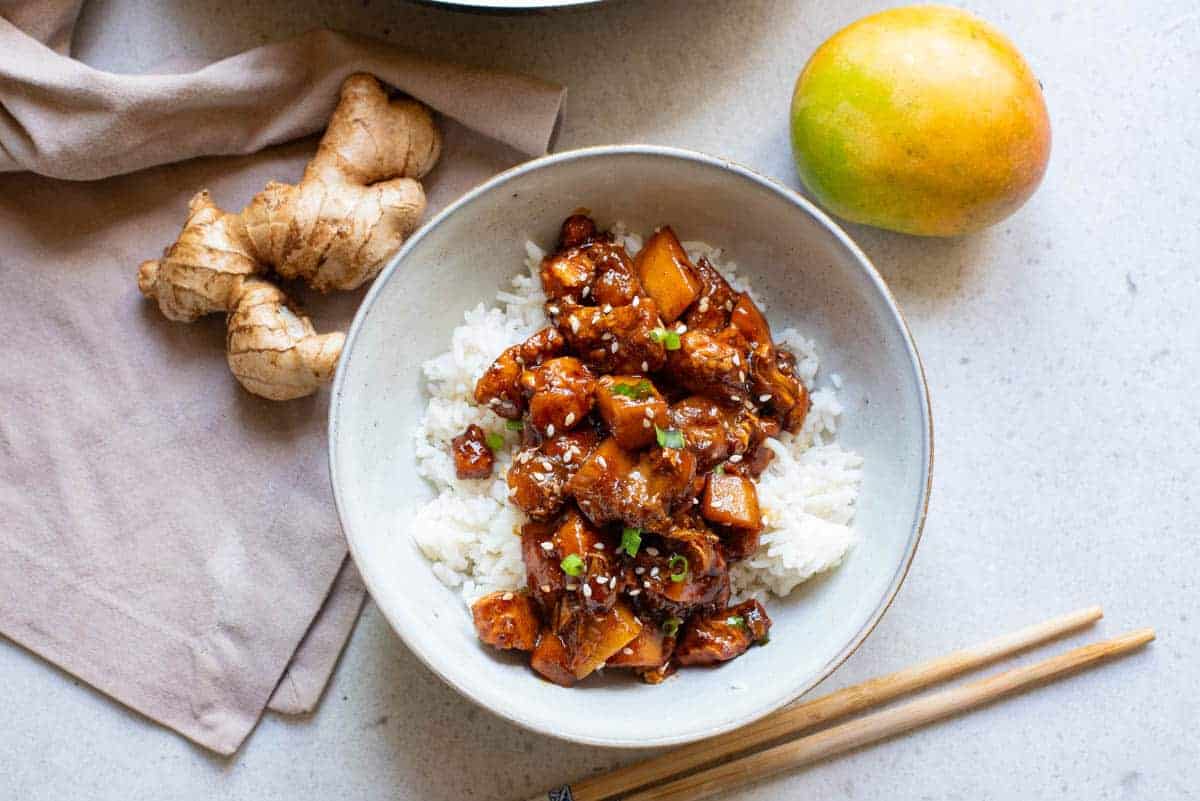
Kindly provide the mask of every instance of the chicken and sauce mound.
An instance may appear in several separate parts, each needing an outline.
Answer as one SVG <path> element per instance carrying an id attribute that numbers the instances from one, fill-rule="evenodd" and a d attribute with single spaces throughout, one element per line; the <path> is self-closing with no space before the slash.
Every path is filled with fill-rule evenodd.
<path id="1" fill-rule="evenodd" d="M 704 258 L 693 264 L 670 227 L 655 232 L 635 258 L 586 216 L 575 215 L 563 222 L 558 250 L 544 258 L 540 271 L 551 325 L 502 353 L 476 383 L 474 398 L 521 431 L 521 445 L 507 474 L 510 500 L 530 518 L 520 531 L 528 588 L 485 595 L 471 606 L 478 637 L 495 648 L 530 651 L 532 668 L 549 680 L 568 687 L 601 667 L 631 669 L 652 684 L 663 680 L 679 666 L 709 665 L 733 659 L 767 638 L 771 620 L 754 599 L 730 607 L 730 564 L 754 552 L 762 526 L 755 482 L 774 454 L 764 441 L 783 430 L 798 431 L 809 409 L 808 391 L 796 375 L 794 355 L 773 343 L 767 321 L 748 295 L 736 292 Z M 452 442 L 458 477 L 487 478 L 493 470 L 496 435 L 473 425 Z"/>

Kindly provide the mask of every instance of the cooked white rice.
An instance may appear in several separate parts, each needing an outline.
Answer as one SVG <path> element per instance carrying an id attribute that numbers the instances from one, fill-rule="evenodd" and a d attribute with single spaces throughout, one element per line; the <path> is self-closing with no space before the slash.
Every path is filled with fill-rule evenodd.
<path id="1" fill-rule="evenodd" d="M 526 516 L 508 501 L 505 477 L 520 433 L 506 431 L 503 419 L 472 401 L 475 381 L 505 347 L 518 343 L 549 323 L 542 309 L 544 297 L 536 274 L 544 252 L 530 241 L 526 246 L 526 273 L 513 277 L 511 289 L 497 293 L 497 307 L 478 306 L 466 312 L 463 324 L 453 331 L 450 350 L 423 365 L 430 400 L 421 425 L 414 431 L 419 473 L 431 482 L 437 495 L 416 511 L 415 539 L 440 581 L 457 589 L 467 603 L 488 592 L 521 588 L 526 581 L 518 534 Z M 857 538 L 851 522 L 861 479 L 862 457 L 841 447 L 836 440 L 837 420 L 842 411 L 834 390 L 841 378 L 832 376 L 832 386 L 812 390 L 812 408 L 801 431 L 767 442 L 776 455 L 757 486 L 765 526 L 758 551 L 732 568 L 731 576 L 737 596 L 786 595 L 809 577 L 839 565 Z M 498 452 L 492 479 L 457 480 L 449 443 L 471 423 L 504 435 L 510 447 Z M 810 389 L 816 387 L 819 363 L 813 343 L 790 327 L 776 334 L 776 340 L 796 354 L 799 376 Z M 683 242 L 693 260 L 705 255 L 737 291 L 751 291 L 733 262 L 723 260 L 721 251 L 701 242 Z M 642 238 L 617 226 L 615 231 L 632 256 L 641 248 Z M 768 308 L 761 298 L 754 298 L 765 313 Z"/>

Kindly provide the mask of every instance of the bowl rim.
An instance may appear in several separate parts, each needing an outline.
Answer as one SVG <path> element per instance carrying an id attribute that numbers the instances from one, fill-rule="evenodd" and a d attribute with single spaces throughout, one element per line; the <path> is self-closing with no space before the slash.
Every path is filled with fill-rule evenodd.
<path id="1" fill-rule="evenodd" d="M 327 461 L 336 512 L 351 555 L 373 600 L 376 596 L 372 570 L 366 567 L 347 522 L 337 468 L 338 421 L 350 355 L 366 318 L 381 291 L 408 256 L 428 234 L 443 224 L 445 220 L 478 198 L 527 173 L 575 160 L 630 155 L 642 155 L 690 161 L 735 174 L 776 194 L 820 223 L 850 254 L 880 294 L 886 309 L 900 329 L 917 389 L 923 445 L 927 457 L 922 464 L 923 480 L 905 553 L 879 603 L 855 635 L 806 682 L 786 696 L 718 726 L 703 731 L 649 738 L 613 738 L 555 731 L 550 725 L 487 706 L 467 687 L 442 673 L 430 655 L 412 644 L 383 605 L 376 603 L 390 626 L 414 655 L 436 676 L 474 704 L 529 731 L 580 744 L 616 748 L 635 748 L 677 746 L 723 734 L 751 723 L 791 703 L 827 679 L 861 646 L 889 609 L 908 574 L 924 531 L 932 485 L 934 444 L 931 403 L 924 368 L 909 327 L 884 279 L 861 249 L 833 219 L 800 193 L 735 161 L 697 151 L 668 146 L 641 144 L 587 146 L 543 156 L 504 170 L 460 196 L 411 235 L 374 280 L 360 304 L 347 333 L 341 358 L 338 363 L 329 402 Z"/>

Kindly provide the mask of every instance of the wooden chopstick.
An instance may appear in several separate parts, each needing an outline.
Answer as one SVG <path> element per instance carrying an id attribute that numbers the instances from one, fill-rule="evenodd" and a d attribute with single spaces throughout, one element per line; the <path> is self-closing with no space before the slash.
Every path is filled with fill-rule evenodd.
<path id="1" fill-rule="evenodd" d="M 1021 690 L 1058 679 L 1073 672 L 1093 666 L 1141 647 L 1155 638 L 1153 629 L 1143 628 L 1119 637 L 1087 645 L 1030 665 L 1016 668 L 959 686 L 945 689 L 892 708 L 882 710 L 676 780 L 623 797 L 625 801 L 693 801 L 900 734 L 941 719 L 965 712 Z"/>
<path id="2" fill-rule="evenodd" d="M 905 669 L 839 690 L 814 700 L 793 705 L 729 734 L 684 746 L 657 757 L 571 784 L 570 797 L 577 801 L 600 801 L 692 770 L 881 704 L 918 690 L 930 687 L 970 671 L 1060 637 L 1098 621 L 1104 615 L 1100 606 L 1093 606 L 1069 613 Z"/>

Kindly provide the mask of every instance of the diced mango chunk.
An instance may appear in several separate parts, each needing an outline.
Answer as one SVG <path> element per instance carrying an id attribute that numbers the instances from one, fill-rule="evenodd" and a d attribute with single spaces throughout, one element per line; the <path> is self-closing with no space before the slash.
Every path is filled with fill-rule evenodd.
<path id="1" fill-rule="evenodd" d="M 741 476 L 715 472 L 708 475 L 701 510 L 702 517 L 715 524 L 739 529 L 756 531 L 761 529 L 762 524 L 755 486 L 751 479 Z"/>
<path id="2" fill-rule="evenodd" d="M 644 290 L 655 302 L 664 321 L 673 322 L 698 298 L 702 285 L 679 240 L 669 227 L 662 227 L 648 240 L 635 259 L 635 267 Z"/>
<path id="3" fill-rule="evenodd" d="M 772 341 L 769 325 L 762 313 L 748 295 L 742 294 L 733 308 L 730 320 L 731 325 L 738 330 L 747 341 L 754 344 L 771 345 Z"/>
<path id="4" fill-rule="evenodd" d="M 657 668 L 666 663 L 670 655 L 673 640 L 668 641 L 659 625 L 643 626 L 637 637 L 621 649 L 608 660 L 607 667 L 639 668 Z"/>
<path id="5" fill-rule="evenodd" d="M 575 679 L 582 679 L 604 664 L 637 637 L 643 627 L 625 603 L 618 602 L 605 613 L 591 616 L 583 622 L 573 661 Z"/>

